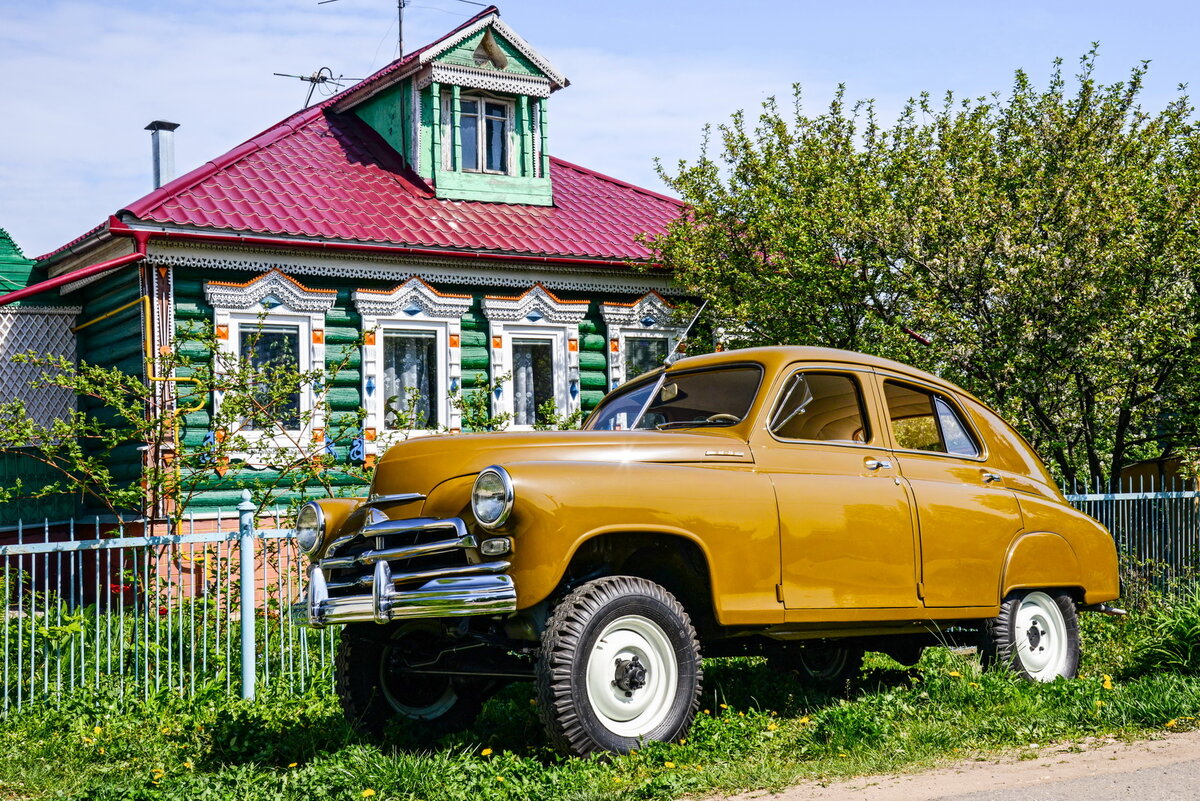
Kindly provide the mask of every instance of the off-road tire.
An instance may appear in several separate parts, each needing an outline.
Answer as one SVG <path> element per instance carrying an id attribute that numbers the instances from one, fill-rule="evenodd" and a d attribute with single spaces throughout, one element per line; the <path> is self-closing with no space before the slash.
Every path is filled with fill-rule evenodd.
<path id="1" fill-rule="evenodd" d="M 702 677 L 699 643 L 687 613 L 670 592 L 649 580 L 627 576 L 598 578 L 580 586 L 557 603 L 546 624 L 536 668 L 538 710 L 552 744 L 562 752 L 579 756 L 600 752 L 626 753 L 648 740 L 673 741 L 685 736 L 698 709 Z M 613 673 L 632 663 L 634 655 L 645 668 L 645 684 L 630 691 L 621 690 Z"/>
<path id="2" fill-rule="evenodd" d="M 805 643 L 790 643 L 782 653 L 771 657 L 768 662 L 776 669 L 793 677 L 804 686 L 830 694 L 846 694 L 861 674 L 865 650 L 861 646 L 850 644 L 809 642 Z"/>
<path id="3" fill-rule="evenodd" d="M 979 649 L 984 666 L 1001 665 L 1030 680 L 1047 682 L 1059 677 L 1072 678 L 1077 674 L 1081 649 L 1077 612 L 1074 600 L 1064 592 L 1052 590 L 1020 590 L 1012 593 L 1002 602 L 999 615 L 987 621 L 982 629 Z"/>
<path id="4" fill-rule="evenodd" d="M 415 705 L 409 710 L 398 708 L 394 701 L 398 687 L 387 688 L 383 671 L 385 660 L 390 660 L 390 652 L 415 625 L 420 630 L 429 630 L 430 624 L 412 623 L 386 629 L 372 623 L 347 625 L 341 634 L 335 657 L 335 689 L 345 717 L 357 731 L 376 737 L 381 736 L 392 721 L 400 720 L 410 734 L 419 739 L 432 739 L 469 727 L 477 717 L 484 702 L 497 689 L 493 681 L 470 678 L 444 677 L 444 686 L 438 686 L 439 677 L 414 677 L 404 680 L 404 690 L 413 694 L 407 699 Z M 426 705 L 427 714 L 412 713 L 432 697 L 433 701 Z"/>

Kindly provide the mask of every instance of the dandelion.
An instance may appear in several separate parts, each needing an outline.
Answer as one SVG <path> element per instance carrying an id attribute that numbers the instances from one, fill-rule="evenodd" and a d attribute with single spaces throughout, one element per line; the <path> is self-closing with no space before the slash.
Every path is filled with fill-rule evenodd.
<path id="1" fill-rule="evenodd" d="M 775 723 L 771 723 L 766 727 L 768 732 L 769 731 L 774 731 L 778 728 L 776 724 Z"/>
<path id="2" fill-rule="evenodd" d="M 680 745 L 685 745 L 687 742 L 687 738 L 682 738 L 678 741 Z"/>
<path id="3" fill-rule="evenodd" d="M 969 682 L 968 685 L 969 688 L 979 689 L 982 686 L 978 683 L 974 682 Z"/>
<path id="4" fill-rule="evenodd" d="M 953 670 L 948 673 L 949 676 L 955 678 L 961 678 L 961 674 L 958 670 Z"/>
<path id="5" fill-rule="evenodd" d="M 711 714 L 711 710 L 709 709 L 704 709 L 703 712 L 703 714 L 709 715 Z"/>
<path id="6" fill-rule="evenodd" d="M 1097 699 L 1095 703 L 1096 708 L 1098 709 L 1102 708 L 1105 704 L 1105 702 L 1101 700 Z"/>
<path id="7" fill-rule="evenodd" d="M 297 767 L 298 763 L 294 762 L 293 763 L 289 763 L 288 768 L 293 768 Z"/>
<path id="8" fill-rule="evenodd" d="M 371 788 L 367 788 L 362 791 L 361 797 L 365 798 L 372 797 L 376 795 L 376 791 Z"/>
<path id="9" fill-rule="evenodd" d="M 848 758 L 848 754 L 846 753 L 839 753 L 838 757 L 839 756 L 841 758 Z"/>
<path id="10" fill-rule="evenodd" d="M 800 724 L 806 724 L 810 722 L 810 718 L 808 716 L 805 716 L 796 721 Z"/>
<path id="11" fill-rule="evenodd" d="M 190 761 L 185 761 L 184 760 L 183 765 L 185 768 L 190 770 L 194 767 L 192 762 Z"/>
<path id="12" fill-rule="evenodd" d="M 93 728 L 93 733 L 97 736 L 101 735 L 103 731 L 103 727 L 97 726 Z"/>
<path id="13" fill-rule="evenodd" d="M 489 756 L 493 754 L 493 749 L 489 748 L 484 748 L 481 752 L 481 756 L 485 757 Z"/>
<path id="14" fill-rule="evenodd" d="M 530 705 L 536 706 L 537 704 L 537 699 L 531 698 L 529 701 Z"/>
<path id="15" fill-rule="evenodd" d="M 739 717 L 745 717 L 745 713 L 743 712 L 739 712 Z"/>
<path id="16" fill-rule="evenodd" d="M 497 776 L 496 779 L 499 782 L 506 782 L 505 777 L 501 776 Z"/>
<path id="17" fill-rule="evenodd" d="M 88 737 L 84 737 L 83 740 L 84 743 L 90 745 L 94 743 L 94 739 Z"/>
<path id="18" fill-rule="evenodd" d="M 668 762 L 664 762 L 664 767 L 668 769 L 672 769 L 675 768 L 675 763 L 670 761 L 666 761 Z"/>
<path id="19" fill-rule="evenodd" d="M 105 749 L 102 747 L 98 749 L 98 753 L 102 755 L 105 754 Z"/>
<path id="20" fill-rule="evenodd" d="M 1108 690 L 1113 690 L 1113 685 L 1112 680 L 1110 675 L 1105 674 L 1103 677 L 1103 681 L 1102 685 L 1103 689 Z"/>
<path id="21" fill-rule="evenodd" d="M 1170 728 L 1174 727 L 1177 723 L 1177 719 L 1170 719 L 1165 725 L 1165 727 Z"/>
<path id="22" fill-rule="evenodd" d="M 719 706 L 720 709 L 724 710 L 728 709 L 728 705 L 722 702 Z"/>

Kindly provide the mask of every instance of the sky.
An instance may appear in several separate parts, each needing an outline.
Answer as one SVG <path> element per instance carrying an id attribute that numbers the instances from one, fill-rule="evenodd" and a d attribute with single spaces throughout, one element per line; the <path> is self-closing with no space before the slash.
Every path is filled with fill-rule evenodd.
<path id="1" fill-rule="evenodd" d="M 704 126 L 724 122 L 739 108 L 753 113 L 767 97 L 791 98 L 793 84 L 802 85 L 806 111 L 819 114 L 842 82 L 850 99 L 874 98 L 884 122 L 894 117 L 907 99 L 923 91 L 973 96 L 1007 91 L 1018 68 L 1043 86 L 1057 56 L 1071 69 L 1094 41 L 1100 44 L 1099 78 L 1119 81 L 1141 60 L 1151 61 L 1144 107 L 1159 110 L 1200 73 L 1200 49 L 1194 44 L 1200 6 L 1185 2 L 1086 2 L 867 0 L 725 0 L 506 0 L 498 3 L 502 18 L 572 82 L 549 102 L 550 152 L 559 157 L 657 191 L 669 191 L 655 173 L 655 157 L 670 167 L 699 155 Z M 10 96 L 0 120 L 0 223 L 30 257 L 69 242 L 152 189 L 148 122 L 161 118 L 181 124 L 175 135 L 177 175 L 218 156 L 302 107 L 308 85 L 272 72 L 307 74 L 328 66 L 336 76 L 365 77 L 397 56 L 395 0 L 158 0 L 0 0 L 0 69 Z M 403 31 L 407 51 L 434 40 L 482 8 L 459 0 L 408 0 Z"/>

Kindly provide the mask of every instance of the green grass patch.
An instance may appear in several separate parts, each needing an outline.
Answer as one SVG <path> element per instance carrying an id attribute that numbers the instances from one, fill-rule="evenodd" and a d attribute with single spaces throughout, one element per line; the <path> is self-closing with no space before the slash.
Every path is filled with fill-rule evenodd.
<path id="1" fill-rule="evenodd" d="M 911 769 L 958 756 L 1104 734 L 1127 736 L 1194 727 L 1200 712 L 1200 678 L 1191 659 L 1191 625 L 1200 597 L 1138 609 L 1125 621 L 1086 615 L 1083 630 L 1087 656 L 1079 679 L 1034 686 L 1001 671 L 980 672 L 978 660 L 931 648 L 911 670 L 874 654 L 850 698 L 840 699 L 808 691 L 755 658 L 708 661 L 701 714 L 684 742 L 651 744 L 628 756 L 605 759 L 569 759 L 553 753 L 544 739 L 529 685 L 513 685 L 491 701 L 472 730 L 434 743 L 407 742 L 401 731 L 379 744 L 349 730 L 330 692 L 318 691 L 302 697 L 265 695 L 254 702 L 230 701 L 218 687 L 186 700 L 166 693 L 144 701 L 120 700 L 114 691 L 80 691 L 51 708 L 20 713 L 0 722 L 0 797 L 96 799 L 437 799 L 563 799 L 669 799 L 758 788 L 780 788 L 799 781 Z"/>

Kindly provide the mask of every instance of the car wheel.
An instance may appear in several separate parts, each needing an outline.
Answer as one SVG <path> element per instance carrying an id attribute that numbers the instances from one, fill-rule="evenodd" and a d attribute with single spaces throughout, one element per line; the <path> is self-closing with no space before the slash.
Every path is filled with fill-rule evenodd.
<path id="1" fill-rule="evenodd" d="M 582 756 L 595 752 L 626 753 L 646 740 L 675 741 L 686 733 L 698 708 L 702 674 L 699 644 L 687 613 L 673 596 L 657 584 L 641 578 L 618 576 L 592 580 L 570 593 L 555 606 L 543 634 L 536 674 L 539 711 L 553 745 L 565 753 Z"/>
<path id="2" fill-rule="evenodd" d="M 1047 682 L 1059 677 L 1073 678 L 1077 672 L 1080 655 L 1080 638 L 1075 603 L 1068 594 L 1026 590 L 1012 593 L 1002 603 L 999 615 L 984 626 L 980 650 L 985 664 L 999 663 L 1031 680 Z"/>
<path id="3" fill-rule="evenodd" d="M 468 727 L 476 718 L 484 702 L 498 687 L 493 681 L 466 677 L 413 674 L 406 669 L 410 664 L 435 662 L 439 659 L 447 642 L 442 627 L 434 622 L 412 622 L 393 627 L 390 631 L 373 624 L 350 625 L 342 632 L 335 658 L 335 685 L 345 718 L 361 732 L 379 737 L 392 720 L 405 721 L 410 732 L 422 737 L 434 737 Z"/>
<path id="4" fill-rule="evenodd" d="M 792 675 L 804 685 L 830 693 L 844 691 L 850 683 L 860 675 L 865 651 L 862 647 L 851 645 L 837 645 L 825 643 L 793 643 L 788 646 L 784 654 L 769 660 L 776 668 Z"/>

